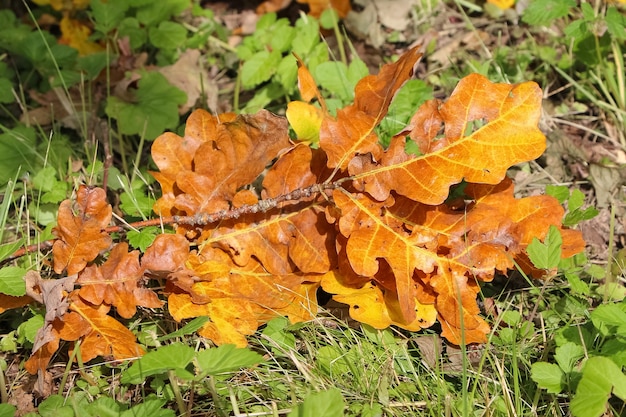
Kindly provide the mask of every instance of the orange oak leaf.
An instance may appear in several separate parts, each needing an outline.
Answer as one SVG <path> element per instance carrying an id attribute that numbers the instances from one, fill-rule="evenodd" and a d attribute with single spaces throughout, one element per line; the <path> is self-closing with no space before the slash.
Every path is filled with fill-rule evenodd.
<path id="1" fill-rule="evenodd" d="M 84 269 L 88 262 L 94 260 L 99 253 L 111 246 L 111 238 L 104 230 L 110 222 L 112 214 L 112 208 L 106 201 L 106 192 L 100 188 L 87 187 L 83 185 L 78 190 L 74 210 L 70 200 L 64 200 L 59 207 L 57 225 L 53 230 L 58 239 L 53 243 L 54 271 L 59 274 L 66 270 L 68 275 L 73 275 Z"/>
<path id="2" fill-rule="evenodd" d="M 432 206 L 420 204 L 399 195 L 380 203 L 366 194 L 349 193 L 345 190 L 335 190 L 333 198 L 341 213 L 338 224 L 341 234 L 346 237 L 345 251 L 351 270 L 363 280 L 352 278 L 347 281 L 353 292 L 347 292 L 341 287 L 337 301 L 346 300 L 352 305 L 352 295 L 365 294 L 381 303 L 397 302 L 400 315 L 393 323 L 408 329 L 420 315 L 419 304 L 428 304 L 427 298 L 418 296 L 418 290 L 434 296 L 434 305 L 443 328 L 443 336 L 454 343 L 485 342 L 489 327 L 479 314 L 476 298 L 479 288 L 478 281 L 490 281 L 496 272 L 504 273 L 515 267 L 515 261 L 525 256 L 524 250 L 534 236 L 544 237 L 551 225 L 559 227 L 564 212 L 557 200 L 548 196 L 536 196 L 519 199 L 514 199 L 512 182 L 508 179 L 497 185 L 467 185 L 466 192 L 473 201 L 461 210 L 454 210 L 446 205 Z M 574 253 L 585 248 L 578 232 L 563 230 L 563 235 L 570 239 Z M 336 282 L 323 280 L 322 285 L 330 294 L 337 290 Z M 357 320 L 366 318 L 371 325 L 380 326 L 381 322 L 363 312 Z M 379 286 L 384 292 L 376 292 Z"/>
<path id="3" fill-rule="evenodd" d="M 336 119 L 329 116 L 323 121 L 320 133 L 320 146 L 326 153 L 328 157 L 328 166 L 332 168 L 345 169 L 353 157 L 359 154 L 373 153 L 375 157 L 383 152 L 374 129 L 386 114 L 393 98 L 402 85 L 413 76 L 415 67 L 422 55 L 419 51 L 419 47 L 414 47 L 400 58 L 397 62 L 385 65 L 377 75 L 369 75 L 358 82 L 355 88 L 355 100 L 354 104 L 338 111 Z"/>
<path id="4" fill-rule="evenodd" d="M 415 313 L 415 319 L 407 323 L 402 314 L 397 296 L 393 291 L 389 291 L 371 281 L 367 281 L 363 286 L 356 288 L 345 283 L 341 274 L 334 272 L 325 275 L 321 283 L 325 291 L 332 294 L 335 301 L 350 305 L 349 313 L 351 317 L 359 322 L 366 323 L 377 329 L 383 329 L 393 325 L 412 331 L 416 331 L 432 326 L 436 320 L 437 314 L 434 304 L 423 304 L 416 298 L 414 299 Z"/>
<path id="5" fill-rule="evenodd" d="M 201 112 L 199 117 L 190 118 L 185 131 L 185 139 L 167 134 L 157 138 L 158 147 L 153 150 L 153 158 L 163 172 L 154 174 L 156 179 L 164 184 L 169 193 L 155 203 L 155 211 L 163 215 L 180 214 L 212 213 L 229 209 L 231 201 L 239 189 L 255 180 L 278 154 L 290 146 L 287 123 L 284 118 L 280 118 L 267 111 L 261 111 L 254 115 L 241 115 L 233 120 L 222 122 L 217 118 L 206 117 L 206 112 Z M 202 141 L 196 148 L 189 146 L 181 161 L 170 153 L 177 150 L 181 142 L 197 142 L 199 137 Z"/>
<path id="6" fill-rule="evenodd" d="M 83 361 L 88 361 L 98 356 L 109 357 L 119 361 L 138 357 L 146 353 L 136 342 L 134 334 L 123 324 L 108 315 L 109 307 L 103 304 L 99 306 L 94 306 L 81 299 L 77 294 L 71 298 L 70 311 L 63 317 L 63 325 L 59 331 L 60 338 L 70 341 L 81 340 L 80 348 Z"/>
<path id="7" fill-rule="evenodd" d="M 504 177 L 507 169 L 515 164 L 537 158 L 545 150 L 545 137 L 537 127 L 541 111 L 542 92 L 535 82 L 527 82 L 515 85 L 491 83 L 482 75 L 472 74 L 461 80 L 447 102 L 440 106 L 436 114 L 431 103 L 423 107 L 428 115 L 424 118 L 440 122 L 444 132 L 443 138 L 433 136 L 428 139 L 442 143 L 432 146 L 424 142 L 424 138 L 418 142 L 420 149 L 430 151 L 424 155 L 416 156 L 409 155 L 404 151 L 405 135 L 394 136 L 388 150 L 382 155 L 361 155 L 351 161 L 349 171 L 355 178 L 357 186 L 380 201 L 386 200 L 392 190 L 413 200 L 434 205 L 441 204 L 448 196 L 450 186 L 463 180 L 474 183 L 498 184 Z M 428 131 L 431 136 L 440 130 L 430 127 Z"/>
<path id="8" fill-rule="evenodd" d="M 82 299 L 94 305 L 105 304 L 115 306 L 119 315 L 124 318 L 130 318 L 135 315 L 137 306 L 152 308 L 159 308 L 164 304 L 159 299 L 155 292 L 144 287 L 142 281 L 144 272 L 139 262 L 139 251 L 128 252 L 128 244 L 124 242 L 114 246 L 106 262 L 99 266 L 92 264 L 80 273 L 77 282 L 81 287 L 78 293 Z"/>
<path id="9" fill-rule="evenodd" d="M 192 254 L 186 265 L 195 272 L 198 280 L 192 287 L 190 292 L 176 293 L 171 294 L 168 299 L 168 308 L 174 319 L 178 321 L 187 318 L 207 315 L 211 321 L 205 325 L 199 334 L 209 338 L 218 344 L 232 343 L 244 347 L 247 343 L 245 336 L 254 333 L 260 325 L 279 315 L 286 315 L 294 322 L 312 318 L 316 310 L 315 292 L 322 275 L 291 274 L 279 276 L 270 273 L 257 261 L 252 261 L 243 267 L 236 266 L 226 253 L 219 249 L 204 249 L 201 254 Z"/>

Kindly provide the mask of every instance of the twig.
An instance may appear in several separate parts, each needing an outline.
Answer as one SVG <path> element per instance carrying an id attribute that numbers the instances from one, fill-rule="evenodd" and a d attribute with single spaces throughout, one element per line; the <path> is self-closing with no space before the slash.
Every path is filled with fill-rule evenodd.
<path id="1" fill-rule="evenodd" d="M 122 232 L 131 229 L 138 229 L 153 226 L 158 226 L 174 224 L 181 225 L 196 225 L 203 226 L 223 220 L 236 219 L 244 215 L 249 214 L 263 213 L 275 208 L 281 203 L 289 201 L 296 201 L 307 198 L 317 194 L 322 194 L 327 190 L 332 190 L 340 187 L 340 184 L 344 182 L 345 178 L 331 183 L 315 184 L 308 187 L 294 190 L 289 193 L 272 198 L 261 200 L 255 204 L 251 205 L 246 205 L 229 210 L 224 210 L 213 213 L 200 213 L 188 216 L 169 216 L 108 227 L 103 231 L 108 234 Z M 52 248 L 53 244 L 56 239 L 46 241 L 21 248 L 0 262 L 0 266 L 31 253 Z"/>

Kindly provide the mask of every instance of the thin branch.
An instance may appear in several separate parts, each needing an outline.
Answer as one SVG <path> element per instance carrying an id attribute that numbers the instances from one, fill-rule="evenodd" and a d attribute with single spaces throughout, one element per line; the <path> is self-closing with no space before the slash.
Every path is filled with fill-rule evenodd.
<path id="1" fill-rule="evenodd" d="M 296 201 L 311 197 L 317 194 L 323 194 L 327 190 L 332 190 L 340 187 L 340 184 L 344 182 L 347 178 L 344 178 L 332 183 L 315 184 L 304 188 L 294 190 L 289 193 L 272 198 L 261 200 L 253 205 L 246 205 L 229 210 L 224 210 L 213 213 L 200 213 L 188 216 L 169 216 L 108 227 L 104 230 L 107 234 L 124 232 L 126 230 L 143 228 L 151 226 L 158 226 L 175 224 L 178 225 L 196 225 L 203 226 L 223 220 L 236 219 L 247 214 L 263 213 L 275 208 L 281 203 L 289 201 Z M 56 238 L 21 248 L 0 262 L 0 266 L 31 253 L 51 249 Z"/>

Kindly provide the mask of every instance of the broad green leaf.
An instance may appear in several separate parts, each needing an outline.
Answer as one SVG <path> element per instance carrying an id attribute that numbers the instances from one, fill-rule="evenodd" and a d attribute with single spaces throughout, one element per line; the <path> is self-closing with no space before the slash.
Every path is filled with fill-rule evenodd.
<path id="1" fill-rule="evenodd" d="M 554 197 L 558 200 L 561 205 L 566 201 L 567 201 L 570 196 L 570 192 L 568 187 L 563 185 L 557 185 L 548 184 L 546 187 L 546 194 Z"/>
<path id="2" fill-rule="evenodd" d="M 141 3 L 142 7 L 137 12 L 136 16 L 139 22 L 147 26 L 155 25 L 160 22 L 168 21 L 171 17 L 179 14 L 186 9 L 191 7 L 191 3 L 190 0 L 182 0 L 154 1 L 134 0 L 135 3 Z"/>
<path id="3" fill-rule="evenodd" d="M 184 92 L 170 84 L 162 74 L 155 72 L 145 72 L 138 83 L 138 88 L 135 93 L 136 101 L 132 103 L 113 96 L 108 99 L 106 110 L 107 114 L 117 120 L 120 133 L 130 135 L 144 135 L 148 140 L 152 140 L 165 130 L 175 128 L 178 124 L 178 106 L 186 103 L 187 97 Z"/>
<path id="4" fill-rule="evenodd" d="M 193 348 L 182 343 L 174 343 L 174 344 L 163 346 L 154 351 L 149 352 L 131 365 L 122 375 L 121 382 L 126 383 L 138 384 L 145 380 L 148 376 L 165 373 L 170 370 L 174 370 L 177 376 L 183 379 L 192 379 L 194 375 L 185 369 L 193 359 L 196 353 Z"/>
<path id="5" fill-rule="evenodd" d="M 0 269 L 0 293 L 13 296 L 21 296 L 26 294 L 26 291 L 24 277 L 26 270 L 19 267 L 7 266 Z"/>
<path id="6" fill-rule="evenodd" d="M 155 47 L 165 49 L 174 49 L 182 47 L 185 41 L 187 34 L 187 29 L 182 25 L 175 22 L 165 21 L 160 23 L 158 27 L 151 27 L 148 32 L 150 41 Z"/>
<path id="7" fill-rule="evenodd" d="M 555 364 L 544 362 L 538 362 L 531 365 L 531 379 L 537 383 L 539 387 L 546 389 L 548 393 L 557 394 L 561 392 L 564 386 L 564 375 L 559 366 Z"/>
<path id="8" fill-rule="evenodd" d="M 556 348 L 554 357 L 562 371 L 566 373 L 572 372 L 577 362 L 585 356 L 585 352 L 583 348 L 580 344 L 576 344 L 571 342 L 568 342 L 563 345 Z"/>
<path id="9" fill-rule="evenodd" d="M 101 0 L 92 0 L 90 3 L 91 15 L 94 21 L 94 29 L 104 34 L 107 34 L 117 28 L 119 24 L 123 19 L 128 8 L 128 3 L 124 0 L 109 0 L 105 1 Z"/>
<path id="10" fill-rule="evenodd" d="M 287 415 L 290 417 L 318 417 L 322 416 L 327 417 L 340 417 L 344 415 L 345 400 L 337 388 L 333 388 L 325 391 L 310 394 L 305 398 L 304 402 Z"/>
<path id="11" fill-rule="evenodd" d="M 602 334 L 606 336 L 618 334 L 626 337 L 626 304 L 622 302 L 623 303 L 618 303 L 604 304 L 597 307 L 591 314 L 591 319 L 594 325 Z"/>
<path id="12" fill-rule="evenodd" d="M 292 43 L 293 52 L 304 58 L 308 56 L 316 45 L 320 44 L 319 35 L 319 25 L 317 19 L 309 17 L 299 19 L 296 23 L 296 33 Z M 327 46 L 322 44 L 324 50 L 327 50 Z M 311 70 L 314 66 L 308 63 Z"/>
<path id="13" fill-rule="evenodd" d="M 42 328 L 45 322 L 44 318 L 41 314 L 37 314 L 26 321 L 20 324 L 17 329 L 18 330 L 19 340 L 22 344 L 24 341 L 24 339 L 29 341 L 30 343 L 34 342 L 38 331 Z"/>
<path id="14" fill-rule="evenodd" d="M 626 16 L 622 13 L 614 6 L 610 6 L 607 10 L 605 19 L 608 32 L 615 38 L 620 41 L 626 40 Z"/>
<path id="15" fill-rule="evenodd" d="M 13 93 L 13 89 L 14 85 L 12 81 L 7 78 L 0 77 L 0 103 L 6 104 L 11 103 L 15 101 L 15 97 Z"/>
<path id="16" fill-rule="evenodd" d="M 118 417 L 175 417 L 176 413 L 170 409 L 164 408 L 166 401 L 165 399 L 149 398 L 144 400 L 144 402 L 120 413 Z"/>
<path id="17" fill-rule="evenodd" d="M 148 227 L 142 228 L 136 231 L 135 230 L 131 230 L 127 232 L 127 238 L 130 245 L 138 249 L 143 252 L 151 245 L 156 237 L 160 232 L 159 228 L 155 226 Z"/>
<path id="18" fill-rule="evenodd" d="M 126 410 L 128 407 L 123 406 L 116 402 L 113 398 L 105 396 L 98 396 L 93 402 L 89 404 L 85 407 L 85 411 L 91 416 L 108 417 L 119 417 L 122 411 Z"/>
<path id="19" fill-rule="evenodd" d="M 237 371 L 241 368 L 253 366 L 258 364 L 264 360 L 261 355 L 246 348 L 238 348 L 231 344 L 220 346 L 216 348 L 207 349 L 198 353 L 196 359 L 200 374 L 203 378 L 207 375 L 215 375 L 227 372 Z"/>
<path id="20" fill-rule="evenodd" d="M 605 357 L 597 356 L 587 360 L 584 367 L 582 377 L 577 387 L 576 392 L 570 404 L 570 410 L 575 417 L 600 417 L 607 410 L 607 402 L 612 393 L 626 401 L 626 377 L 621 370 L 611 359 Z"/>
<path id="21" fill-rule="evenodd" d="M 550 226 L 548 234 L 542 244 L 536 237 L 528 246 L 527 252 L 530 259 L 534 266 L 540 269 L 549 269 L 556 268 L 560 262 L 561 256 L 562 237 L 558 229 L 554 226 Z"/>
<path id="22" fill-rule="evenodd" d="M 15 416 L 16 408 L 14 405 L 8 404 L 0 404 L 0 417 L 13 417 Z"/>
<path id="23" fill-rule="evenodd" d="M 0 245 L 0 261 L 4 260 L 5 259 L 9 256 L 11 255 L 23 245 L 24 241 L 24 239 L 20 239 L 17 241 L 8 243 Z"/>
<path id="24" fill-rule="evenodd" d="M 348 79 L 348 68 L 344 63 L 336 61 L 329 61 L 320 64 L 312 71 L 315 79 L 322 87 L 346 102 L 354 98 L 353 87 Z"/>
<path id="25" fill-rule="evenodd" d="M 209 318 L 205 316 L 195 318 L 189 322 L 180 329 L 166 335 L 160 336 L 157 340 L 160 342 L 174 338 L 184 336 L 195 332 L 204 326 L 208 322 Z"/>
<path id="26" fill-rule="evenodd" d="M 138 20 L 133 17 L 127 17 L 120 23 L 117 29 L 120 38 L 127 37 L 129 38 L 131 48 L 135 50 L 139 48 L 146 43 L 148 36 L 146 28 L 142 27 Z"/>
<path id="27" fill-rule="evenodd" d="M 280 52 L 263 50 L 252 55 L 249 59 L 245 61 L 241 69 L 241 77 L 243 88 L 250 89 L 270 79 L 275 72 L 282 58 Z"/>
<path id="28" fill-rule="evenodd" d="M 63 396 L 54 394 L 48 397 L 39 405 L 38 410 L 39 414 L 43 417 L 73 417 L 74 415 L 73 409 L 69 405 L 65 405 L 65 399 Z"/>
<path id="29" fill-rule="evenodd" d="M 571 8 L 576 6 L 576 0 L 532 0 L 523 14 L 522 19 L 524 22 L 534 26 L 548 26 L 555 20 L 562 17 L 567 16 Z"/>
<path id="30" fill-rule="evenodd" d="M 36 140 L 34 131 L 30 128 L 18 127 L 6 133 L 0 134 L 0 185 L 6 184 L 10 180 L 14 178 L 18 172 L 34 172 L 39 164 L 40 158 L 35 146 Z"/>

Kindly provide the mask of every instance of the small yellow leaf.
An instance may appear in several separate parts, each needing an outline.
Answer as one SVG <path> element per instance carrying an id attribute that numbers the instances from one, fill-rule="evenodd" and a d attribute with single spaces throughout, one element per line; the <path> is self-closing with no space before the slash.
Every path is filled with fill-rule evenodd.
<path id="1" fill-rule="evenodd" d="M 511 8 L 515 4 L 515 0 L 487 0 L 487 3 L 493 4 L 494 5 L 499 8 L 499 9 L 504 10 Z"/>
<path id="2" fill-rule="evenodd" d="M 78 50 L 80 55 L 88 55 L 103 50 L 102 46 L 89 40 L 89 37 L 91 33 L 91 29 L 80 21 L 64 16 L 61 21 L 60 25 L 62 36 L 59 42 L 67 45 Z"/>
<path id="3" fill-rule="evenodd" d="M 293 101 L 288 104 L 286 112 L 286 116 L 291 126 L 295 132 L 299 141 L 306 142 L 309 144 L 317 145 L 319 142 L 319 135 L 323 118 L 323 114 L 322 110 L 310 104 L 299 101 Z"/>

